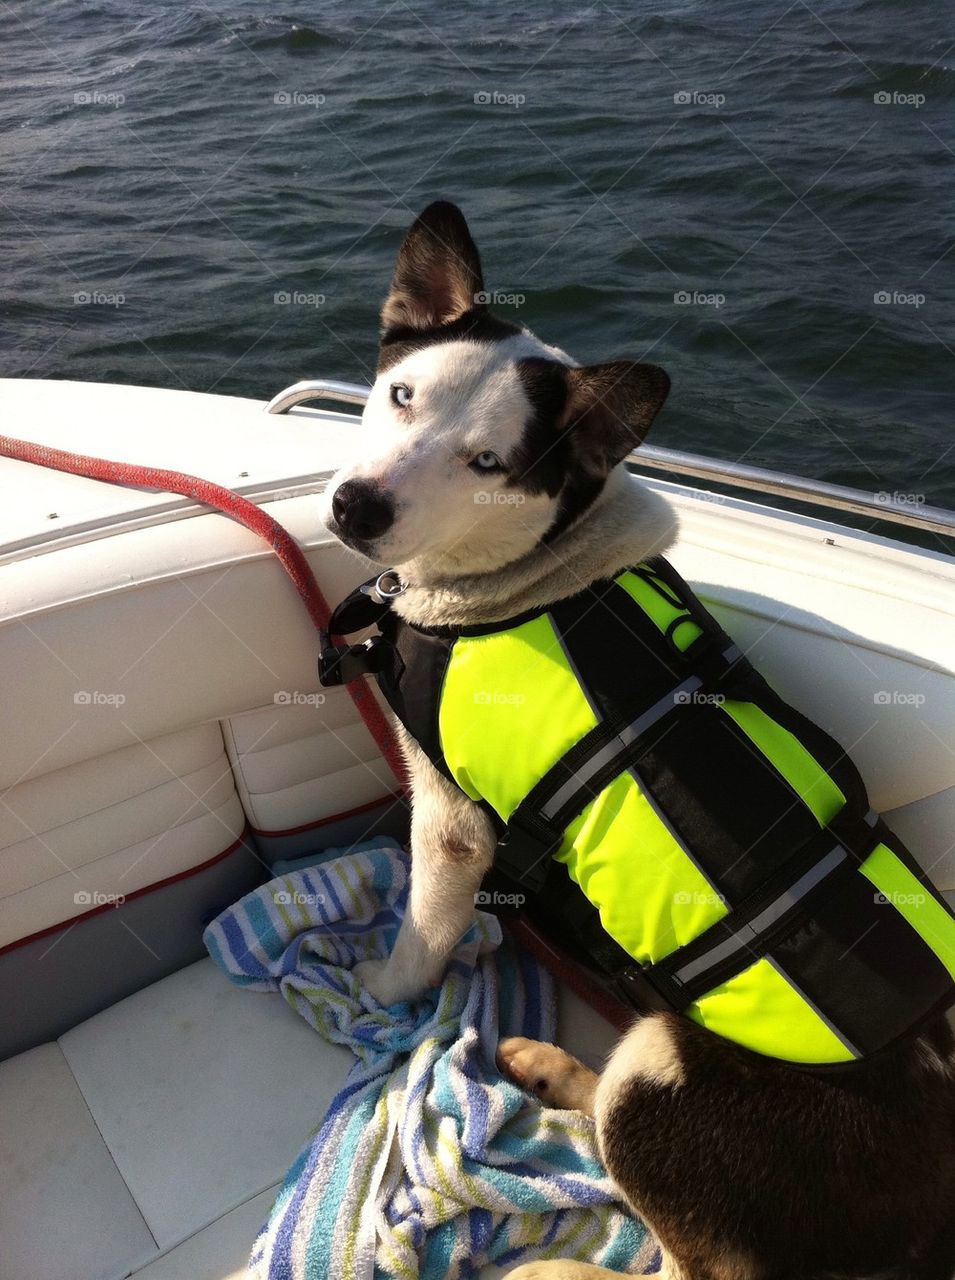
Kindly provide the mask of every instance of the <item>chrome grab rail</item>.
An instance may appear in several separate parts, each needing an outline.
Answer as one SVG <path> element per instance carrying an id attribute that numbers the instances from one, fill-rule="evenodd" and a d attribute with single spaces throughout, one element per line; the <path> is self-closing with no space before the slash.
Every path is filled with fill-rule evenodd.
<path id="1" fill-rule="evenodd" d="M 699 455 L 643 444 L 628 455 L 626 462 L 647 469 L 716 482 L 765 494 L 779 496 L 826 508 L 853 513 L 949 536 L 955 536 L 955 512 L 914 502 L 900 502 L 894 493 L 881 495 L 738 463 L 730 463 Z M 296 383 L 274 397 L 266 407 L 268 413 L 284 413 L 294 406 L 317 400 L 329 400 L 364 405 L 371 389 L 362 385 L 332 380 L 314 380 Z"/>
<path id="2" fill-rule="evenodd" d="M 266 412 L 274 414 L 286 413 L 292 407 L 314 400 L 324 399 L 362 405 L 366 402 L 371 389 L 366 386 L 333 380 L 310 380 L 296 383 L 277 394 L 266 406 Z"/>
<path id="3" fill-rule="evenodd" d="M 891 493 L 878 494 L 738 463 L 729 463 L 693 454 L 643 444 L 628 456 L 627 461 L 651 470 L 668 471 L 684 476 L 713 480 L 732 486 L 793 499 L 820 506 L 875 518 L 955 537 L 955 512 L 913 501 L 901 502 Z"/>

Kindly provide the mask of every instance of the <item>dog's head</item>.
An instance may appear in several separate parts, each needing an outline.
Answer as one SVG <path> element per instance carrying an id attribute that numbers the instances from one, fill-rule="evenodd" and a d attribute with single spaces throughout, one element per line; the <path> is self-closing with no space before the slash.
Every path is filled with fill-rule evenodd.
<path id="1" fill-rule="evenodd" d="M 356 460 L 335 475 L 326 492 L 324 522 L 342 541 L 376 561 L 390 565 L 427 564 L 430 573 L 456 576 L 489 571 L 519 559 L 542 541 L 552 541 L 597 499 L 612 469 L 644 438 L 670 387 L 666 372 L 653 365 L 624 360 L 580 368 L 563 352 L 540 341 L 525 328 L 488 312 L 479 255 L 460 209 L 448 202 L 435 202 L 415 220 L 401 247 L 389 295 L 383 304 L 377 376 L 364 411 Z"/>

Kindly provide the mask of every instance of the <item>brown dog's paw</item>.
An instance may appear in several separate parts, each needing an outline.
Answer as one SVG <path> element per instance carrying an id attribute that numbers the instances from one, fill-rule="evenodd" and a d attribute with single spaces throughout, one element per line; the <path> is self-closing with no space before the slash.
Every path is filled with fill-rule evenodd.
<path id="1" fill-rule="evenodd" d="M 593 1102 L 598 1076 L 557 1046 L 519 1037 L 511 1037 L 500 1042 L 497 1053 L 497 1063 L 500 1069 L 522 1087 L 535 1094 L 545 1105 L 559 1109 L 578 1110 L 589 1115 L 593 1115 Z"/>

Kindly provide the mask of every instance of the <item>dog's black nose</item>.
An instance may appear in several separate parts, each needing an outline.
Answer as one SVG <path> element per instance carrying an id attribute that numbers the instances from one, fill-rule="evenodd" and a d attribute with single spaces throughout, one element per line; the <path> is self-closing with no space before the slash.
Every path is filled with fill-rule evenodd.
<path id="1" fill-rule="evenodd" d="M 348 480 L 337 488 L 332 500 L 332 513 L 343 533 L 348 537 L 363 541 L 378 539 L 392 524 L 394 519 L 394 504 L 391 497 L 370 481 Z"/>

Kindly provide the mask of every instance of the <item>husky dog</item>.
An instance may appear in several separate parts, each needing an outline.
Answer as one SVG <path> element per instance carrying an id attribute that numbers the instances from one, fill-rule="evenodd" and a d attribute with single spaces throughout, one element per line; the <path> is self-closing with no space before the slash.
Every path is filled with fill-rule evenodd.
<path id="1" fill-rule="evenodd" d="M 522 327 L 488 313 L 478 252 L 458 207 L 439 201 L 425 209 L 405 238 L 382 314 L 377 377 L 364 411 L 359 458 L 334 477 L 327 491 L 325 522 L 341 541 L 376 562 L 396 568 L 407 588 L 393 606 L 408 622 L 429 626 L 493 623 L 560 600 L 667 549 L 677 534 L 675 516 L 666 501 L 642 485 L 619 464 L 644 437 L 670 388 L 662 369 L 630 359 L 583 367 Z M 751 1052 L 674 1013 L 639 1016 L 599 1077 L 555 1046 L 513 1038 L 499 1045 L 499 1063 L 511 1076 L 552 1106 L 579 1109 L 595 1118 L 602 1155 L 622 1194 L 658 1237 L 668 1280 L 950 1280 L 955 1269 L 955 1056 L 952 1033 L 944 1020 L 889 1052 L 834 1074 L 814 1073 Z M 441 978 L 448 955 L 471 922 L 476 892 L 493 860 L 497 837 L 486 814 L 440 774 L 407 733 L 399 729 L 412 781 L 412 872 L 409 908 L 390 959 L 359 966 L 366 986 L 384 1005 L 413 997 Z M 597 1280 L 610 1272 L 575 1262 L 549 1261 L 518 1267 L 511 1280 Z"/>

